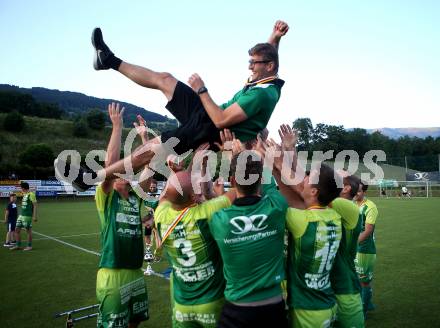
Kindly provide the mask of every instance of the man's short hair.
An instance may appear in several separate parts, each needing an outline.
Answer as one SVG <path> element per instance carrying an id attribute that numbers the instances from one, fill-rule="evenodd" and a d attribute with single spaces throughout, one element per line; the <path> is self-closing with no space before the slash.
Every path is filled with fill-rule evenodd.
<path id="1" fill-rule="evenodd" d="M 338 185 L 336 179 L 335 171 L 330 167 L 322 163 L 319 174 L 319 179 L 318 183 L 313 185 L 313 187 L 317 188 L 319 192 L 318 195 L 318 201 L 321 206 L 326 206 L 330 203 L 336 198 L 338 197 L 342 189 Z"/>
<path id="2" fill-rule="evenodd" d="M 274 62 L 274 71 L 278 73 L 279 63 L 278 50 L 272 45 L 268 43 L 259 43 L 252 47 L 248 52 L 250 56 L 258 55 L 263 57 L 263 60 L 272 61 Z"/>
<path id="3" fill-rule="evenodd" d="M 13 197 L 17 195 L 15 193 L 11 193 L 10 192 L 9 197 Z"/>
<path id="4" fill-rule="evenodd" d="M 368 190 L 368 184 L 367 184 L 364 182 L 359 183 L 362 185 L 362 191 L 365 192 Z"/>
<path id="5" fill-rule="evenodd" d="M 25 190 L 29 190 L 29 184 L 26 182 L 21 182 L 20 185 L 21 188 Z"/>
<path id="6" fill-rule="evenodd" d="M 259 190 L 261 184 L 263 168 L 263 163 L 260 156 L 254 152 L 251 151 L 247 151 L 247 155 L 245 156 L 238 154 L 234 155 L 231 162 L 231 170 L 230 175 L 236 177 L 239 173 L 239 176 L 244 176 L 245 181 L 249 179 L 250 175 L 258 175 L 258 179 L 254 183 L 250 184 L 240 184 L 236 179 L 236 188 L 246 196 L 257 194 Z M 245 170 L 246 171 L 242 172 L 244 163 L 238 163 L 239 156 L 241 161 L 245 160 Z M 253 160 L 257 155 L 260 160 Z M 254 155 L 250 154 L 254 153 Z"/>
<path id="7" fill-rule="evenodd" d="M 350 194 L 351 198 L 354 198 L 356 195 L 359 189 L 359 184 L 360 186 L 361 181 L 359 178 L 353 175 L 350 175 L 343 178 L 343 183 L 344 185 L 348 185 L 351 187 Z"/>

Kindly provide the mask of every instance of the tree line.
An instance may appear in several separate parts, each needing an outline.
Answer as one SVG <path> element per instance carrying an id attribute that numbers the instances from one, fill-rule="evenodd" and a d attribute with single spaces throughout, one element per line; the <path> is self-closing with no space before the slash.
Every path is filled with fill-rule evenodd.
<path id="1" fill-rule="evenodd" d="M 425 138 L 412 137 L 406 136 L 393 139 L 377 131 L 370 133 L 365 129 L 360 128 L 346 129 L 341 125 L 331 125 L 319 123 L 314 126 L 310 118 L 297 118 L 292 125 L 299 133 L 298 145 L 298 149 L 304 151 L 323 151 L 334 150 L 335 154 L 343 150 L 355 150 L 361 159 L 368 150 L 383 150 L 387 156 L 387 164 L 401 166 L 407 165 L 408 168 L 423 171 L 435 171 L 439 169 L 438 156 L 440 153 L 440 137 L 434 138 L 430 136 Z"/>

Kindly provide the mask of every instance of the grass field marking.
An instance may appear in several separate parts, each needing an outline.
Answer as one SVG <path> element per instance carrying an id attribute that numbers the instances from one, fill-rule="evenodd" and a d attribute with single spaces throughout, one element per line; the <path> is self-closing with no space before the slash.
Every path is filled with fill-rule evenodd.
<path id="1" fill-rule="evenodd" d="M 83 234 L 67 235 L 51 237 L 54 238 L 69 238 L 85 236 L 93 236 L 101 234 L 99 233 L 86 233 L 88 234 Z M 34 241 L 41 240 L 48 240 L 51 238 L 44 237 L 42 238 L 33 239 Z"/>
<path id="2" fill-rule="evenodd" d="M 51 240 L 56 241 L 60 243 L 83 251 L 88 253 L 93 254 L 97 256 L 100 256 L 101 254 L 97 252 L 83 248 L 79 246 L 69 243 L 68 243 L 57 238 L 46 235 L 35 231 L 32 232 Z"/>
<path id="3" fill-rule="evenodd" d="M 170 279 L 170 278 L 160 273 L 156 272 L 152 272 L 151 274 L 158 277 L 168 280 Z"/>
<path id="4" fill-rule="evenodd" d="M 42 236 L 46 239 L 52 240 L 58 242 L 67 246 L 69 246 L 79 250 L 81 250 L 88 253 L 93 254 L 97 256 L 101 256 L 101 254 L 97 252 L 83 248 L 74 244 L 68 243 L 57 238 L 46 235 L 33 230 L 33 233 Z M 156 276 L 160 277 L 164 279 L 169 280 L 169 278 L 162 274 L 161 273 L 153 272 L 152 274 Z"/>

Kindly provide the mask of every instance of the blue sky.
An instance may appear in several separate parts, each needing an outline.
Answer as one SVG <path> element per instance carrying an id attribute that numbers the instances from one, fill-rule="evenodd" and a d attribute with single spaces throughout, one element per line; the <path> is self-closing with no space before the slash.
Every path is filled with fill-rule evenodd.
<path id="1" fill-rule="evenodd" d="M 114 71 L 96 72 L 92 66 L 93 51 L 90 42 L 91 31 L 96 26 L 101 26 L 106 41 L 117 55 L 124 60 L 160 71 L 169 71 L 185 83 L 194 71 L 200 74 L 217 104 L 225 103 L 240 88 L 249 75 L 247 50 L 256 43 L 267 40 L 276 19 L 284 19 L 292 27 L 280 46 L 280 77 L 286 80 L 281 99 L 268 126 L 273 133 L 280 123 L 290 123 L 298 117 L 310 117 L 314 123 L 341 124 L 347 127 L 377 128 L 382 127 L 421 127 L 440 126 L 440 5 L 440 1 L 317 1 L 92 1 L 47 1 L 1 0 L 0 5 L 0 82 L 27 87 L 35 86 L 81 92 L 91 96 L 120 99 L 166 115 L 165 98 L 159 92 L 139 87 Z"/>

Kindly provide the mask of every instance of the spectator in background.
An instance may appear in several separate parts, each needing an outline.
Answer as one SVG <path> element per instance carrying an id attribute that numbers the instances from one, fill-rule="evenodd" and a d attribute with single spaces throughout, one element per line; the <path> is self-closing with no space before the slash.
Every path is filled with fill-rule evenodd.
<path id="1" fill-rule="evenodd" d="M 14 250 L 18 250 L 22 249 L 21 244 L 21 229 L 25 227 L 28 237 L 28 241 L 27 246 L 23 249 L 26 251 L 32 250 L 32 222 L 37 222 L 37 216 L 36 218 L 37 208 L 37 202 L 35 192 L 31 192 L 29 186 L 28 182 L 21 182 L 20 186 L 23 193 L 20 216 L 18 218 L 16 224 L 15 233 L 15 237 L 17 242 L 15 246 L 9 249 Z"/>
<path id="2" fill-rule="evenodd" d="M 5 211 L 5 217 L 6 229 L 7 233 L 6 234 L 6 240 L 3 246 L 7 247 L 11 247 L 15 245 L 16 242 L 14 233 L 17 219 L 17 203 L 16 205 L 17 198 L 15 193 L 11 193 L 9 197 L 9 202 Z"/>

